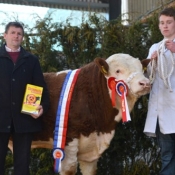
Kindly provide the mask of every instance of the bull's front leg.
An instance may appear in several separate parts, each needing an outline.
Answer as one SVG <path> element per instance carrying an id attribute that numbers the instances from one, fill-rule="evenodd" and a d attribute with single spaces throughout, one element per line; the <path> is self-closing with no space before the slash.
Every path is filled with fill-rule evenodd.
<path id="1" fill-rule="evenodd" d="M 61 163 L 61 168 L 60 175 L 75 175 L 77 171 L 77 160 L 78 144 L 78 139 L 74 139 L 73 141 L 68 144 L 68 146 L 66 146 L 64 150 L 65 152 L 65 157 Z"/>
<path id="2" fill-rule="evenodd" d="M 96 175 L 97 165 L 97 160 L 95 160 L 91 162 L 81 161 L 79 161 L 79 164 L 82 175 Z"/>

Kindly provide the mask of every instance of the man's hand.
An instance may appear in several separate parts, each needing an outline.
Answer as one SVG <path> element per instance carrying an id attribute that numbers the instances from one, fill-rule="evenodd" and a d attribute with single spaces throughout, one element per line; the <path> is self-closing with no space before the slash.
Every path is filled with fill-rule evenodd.
<path id="1" fill-rule="evenodd" d="M 154 60 L 157 60 L 157 51 L 154 51 L 151 56 L 151 62 L 154 58 Z"/>
<path id="2" fill-rule="evenodd" d="M 167 40 L 165 43 L 166 48 L 172 52 L 175 53 L 175 43 L 171 40 Z"/>
<path id="3" fill-rule="evenodd" d="M 43 113 L 43 108 L 40 104 L 39 107 L 38 105 L 36 109 L 39 111 L 38 114 L 31 114 L 32 117 L 36 119 L 40 117 Z"/>

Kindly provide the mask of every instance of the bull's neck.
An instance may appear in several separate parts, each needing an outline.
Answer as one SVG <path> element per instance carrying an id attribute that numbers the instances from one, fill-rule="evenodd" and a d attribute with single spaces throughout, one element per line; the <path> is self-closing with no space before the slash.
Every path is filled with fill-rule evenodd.
<path id="1" fill-rule="evenodd" d="M 135 104 L 135 103 L 138 99 L 139 98 L 135 96 L 130 94 L 131 95 L 129 95 L 125 98 L 127 98 L 128 107 L 130 112 L 131 112 Z"/>

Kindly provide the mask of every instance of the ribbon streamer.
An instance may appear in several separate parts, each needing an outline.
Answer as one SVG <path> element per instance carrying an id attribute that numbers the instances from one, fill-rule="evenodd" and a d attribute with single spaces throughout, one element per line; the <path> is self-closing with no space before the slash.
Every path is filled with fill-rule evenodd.
<path id="1" fill-rule="evenodd" d="M 129 111 L 127 102 L 126 98 L 127 92 L 127 87 L 125 83 L 121 80 L 117 82 L 116 85 L 116 90 L 118 94 L 121 98 L 121 103 L 122 115 L 122 119 L 123 123 L 130 121 L 131 121 L 131 119 Z"/>

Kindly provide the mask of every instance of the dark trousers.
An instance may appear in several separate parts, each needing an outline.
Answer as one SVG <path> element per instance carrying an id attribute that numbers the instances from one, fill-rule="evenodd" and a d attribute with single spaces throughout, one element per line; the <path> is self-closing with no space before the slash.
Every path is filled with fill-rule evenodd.
<path id="1" fill-rule="evenodd" d="M 161 164 L 162 162 L 161 170 L 159 175 L 175 175 L 175 134 L 162 134 L 160 131 L 159 125 L 157 125 L 157 128 L 156 133 L 159 146 L 161 150 Z"/>
<path id="2" fill-rule="evenodd" d="M 31 145 L 33 133 L 17 133 L 13 132 L 12 134 L 10 133 L 0 133 L 0 175 L 4 175 L 5 173 L 5 168 L 4 170 L 5 163 L 5 159 L 7 154 L 8 148 L 8 143 L 10 136 L 12 136 L 13 142 L 13 153 L 14 171 L 14 175 L 28 175 L 30 174 L 29 169 L 30 159 Z"/>

